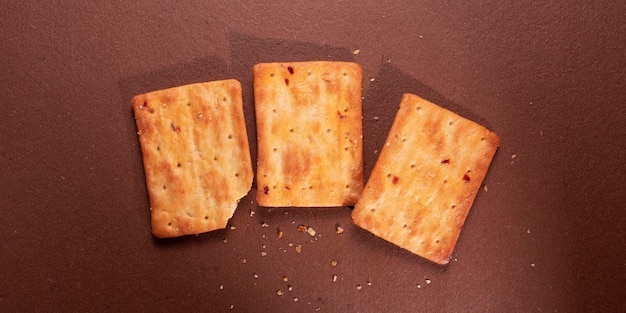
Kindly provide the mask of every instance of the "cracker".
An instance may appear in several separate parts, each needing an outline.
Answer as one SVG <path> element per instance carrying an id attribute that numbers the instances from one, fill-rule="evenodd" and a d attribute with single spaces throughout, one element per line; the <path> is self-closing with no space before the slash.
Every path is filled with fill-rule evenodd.
<path id="1" fill-rule="evenodd" d="M 436 263 L 447 264 L 460 232 L 499 143 L 499 137 L 484 127 L 412 94 L 405 94 L 383 148 L 362 195 L 352 213 L 352 220 L 359 226 L 386 240 Z"/>
<path id="2" fill-rule="evenodd" d="M 151 208 L 152 231 L 154 236 L 163 238 L 194 234 L 225 228 L 237 205 L 239 199 L 246 195 L 250 189 L 253 176 L 250 153 L 243 112 L 241 85 L 235 80 L 218 81 L 192 84 L 148 93 L 136 96 L 132 100 L 139 136 Z"/>
<path id="3" fill-rule="evenodd" d="M 311 62 L 281 63 L 264 63 L 255 65 L 253 69 L 255 106 L 258 142 L 257 201 L 261 206 L 282 207 L 325 207 L 354 205 L 363 188 L 362 133 L 362 67 L 356 63 L 315 61 Z"/>

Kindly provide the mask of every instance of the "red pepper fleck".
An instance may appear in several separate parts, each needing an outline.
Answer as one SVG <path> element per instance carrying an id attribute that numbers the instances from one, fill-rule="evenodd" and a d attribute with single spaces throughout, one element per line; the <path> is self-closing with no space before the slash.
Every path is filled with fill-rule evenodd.
<path id="1" fill-rule="evenodd" d="M 288 186 L 283 187 L 288 190 L 290 190 L 290 187 Z"/>
<path id="2" fill-rule="evenodd" d="M 143 110 L 143 109 L 147 107 L 147 103 L 145 100 L 143 103 L 139 105 L 139 109 Z"/>
<path id="3" fill-rule="evenodd" d="M 289 73 L 293 75 L 294 73 L 294 71 L 292 67 L 290 66 L 286 69 L 288 69 Z"/>
<path id="4" fill-rule="evenodd" d="M 289 83 L 289 79 L 285 79 L 285 83 L 288 87 Z"/>
<path id="5" fill-rule="evenodd" d="M 444 159 L 446 160 L 442 160 L 441 163 L 444 164 L 449 164 L 450 162 L 450 160 L 448 159 Z"/>
<path id="6" fill-rule="evenodd" d="M 337 111 L 337 115 L 338 115 L 340 119 L 345 119 L 346 117 L 346 115 L 342 114 L 338 109 Z"/>
<path id="7" fill-rule="evenodd" d="M 266 194 L 266 196 L 269 192 L 269 187 L 266 185 L 264 185 L 263 190 L 264 190 L 264 194 Z"/>
<path id="8" fill-rule="evenodd" d="M 466 174 L 464 174 L 463 179 L 465 182 L 469 182 L 470 181 L 470 177 Z"/>
<path id="9" fill-rule="evenodd" d="M 180 127 L 176 126 L 172 123 L 170 125 L 173 131 L 175 132 L 179 132 L 181 131 Z"/>
<path id="10" fill-rule="evenodd" d="M 398 183 L 399 182 L 399 178 L 398 176 L 394 176 L 392 180 L 392 182 L 394 185 Z"/>

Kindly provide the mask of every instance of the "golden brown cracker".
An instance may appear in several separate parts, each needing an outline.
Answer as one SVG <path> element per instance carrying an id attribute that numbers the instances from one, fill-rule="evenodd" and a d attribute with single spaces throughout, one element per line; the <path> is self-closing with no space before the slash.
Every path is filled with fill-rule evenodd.
<path id="1" fill-rule="evenodd" d="M 361 197 L 352 213 L 353 220 L 359 226 L 386 240 L 436 263 L 443 264 L 448 263 L 464 222 L 499 144 L 499 137 L 484 127 L 412 94 L 405 94 L 380 155 Z"/>
<path id="2" fill-rule="evenodd" d="M 151 208 L 152 232 L 157 237 L 172 237 L 201 233 L 224 228 L 233 214 L 239 200 L 250 190 L 253 174 L 248 141 L 243 112 L 241 85 L 237 80 L 227 80 L 192 84 L 138 95 L 131 100 L 135 115 L 142 153 Z"/>
<path id="3" fill-rule="evenodd" d="M 287 206 L 302 207 L 322 207 L 354 205 L 363 188 L 362 133 L 362 68 L 357 63 L 316 61 L 317 62 L 265 63 L 258 64 L 253 67 L 255 105 L 258 143 L 257 200 L 261 206 L 283 207 Z"/>

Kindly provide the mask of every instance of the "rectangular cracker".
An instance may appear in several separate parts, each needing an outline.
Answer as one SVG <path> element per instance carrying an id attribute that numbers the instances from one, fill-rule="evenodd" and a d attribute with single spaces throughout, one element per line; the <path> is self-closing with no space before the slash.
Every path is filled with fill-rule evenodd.
<path id="1" fill-rule="evenodd" d="M 250 189 L 253 177 L 250 153 L 243 112 L 241 85 L 237 80 L 227 80 L 192 84 L 148 93 L 135 96 L 132 101 L 140 142 L 151 208 L 152 231 L 154 236 L 163 238 L 201 233 L 224 228 L 235 210 L 239 199 L 246 195 Z"/>
<path id="2" fill-rule="evenodd" d="M 362 195 L 351 215 L 355 224 L 386 240 L 436 263 L 447 264 L 458 239 L 460 232 L 499 143 L 499 137 L 484 127 L 412 94 L 405 94 L 383 148 Z"/>
<path id="3" fill-rule="evenodd" d="M 354 205 L 363 188 L 362 133 L 362 67 L 356 63 L 344 62 L 315 61 L 311 62 L 276 63 L 263 63 L 253 66 L 254 90 L 258 144 L 257 201 L 261 206 L 282 207 L 325 207 Z"/>

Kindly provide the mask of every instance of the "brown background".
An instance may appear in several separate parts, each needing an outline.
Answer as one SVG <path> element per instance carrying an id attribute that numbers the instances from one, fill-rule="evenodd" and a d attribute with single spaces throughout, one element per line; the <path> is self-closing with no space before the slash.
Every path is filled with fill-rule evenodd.
<path id="1" fill-rule="evenodd" d="M 125 1 L 82 2 L 8 1 L 0 7 L 0 223 L 0 312 L 178 312 L 466 312 L 626 312 L 626 170 L 626 48 L 626 4 L 622 1 L 480 1 L 413 2 L 293 1 L 284 4 L 202 1 L 179 2 Z M 361 63 L 364 69 L 364 148 L 365 174 L 368 178 L 404 91 L 415 93 L 485 125 L 501 135 L 501 144 L 485 180 L 489 191 L 480 191 L 449 265 L 439 267 L 352 226 L 349 207 L 329 209 L 262 209 L 254 203 L 255 186 L 241 203 L 227 230 L 170 240 L 155 240 L 150 233 L 147 191 L 130 100 L 134 94 L 194 82 L 235 77 L 243 83 L 245 112 L 253 159 L 256 155 L 251 67 L 260 61 L 346 60 Z M 313 227 L 319 233 L 314 237 L 296 230 L 299 224 Z M 335 233 L 336 222 L 346 229 L 340 236 Z M 277 226 L 285 232 L 282 240 L 276 237 Z"/>

